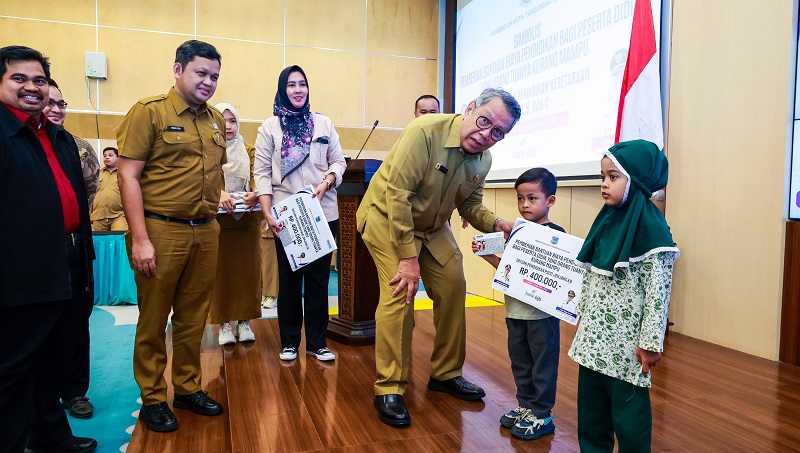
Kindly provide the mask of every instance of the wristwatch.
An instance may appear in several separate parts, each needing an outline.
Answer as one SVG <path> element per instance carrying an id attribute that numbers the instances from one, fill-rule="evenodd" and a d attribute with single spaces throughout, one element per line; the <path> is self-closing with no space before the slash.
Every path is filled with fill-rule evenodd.
<path id="1" fill-rule="evenodd" d="M 332 187 L 333 183 L 329 180 L 327 178 L 323 178 L 322 182 L 326 183 L 329 190 Z"/>
<path id="2" fill-rule="evenodd" d="M 497 229 L 497 227 L 500 221 L 502 221 L 502 218 L 496 218 L 498 219 L 494 222 L 492 231 L 496 231 Z"/>

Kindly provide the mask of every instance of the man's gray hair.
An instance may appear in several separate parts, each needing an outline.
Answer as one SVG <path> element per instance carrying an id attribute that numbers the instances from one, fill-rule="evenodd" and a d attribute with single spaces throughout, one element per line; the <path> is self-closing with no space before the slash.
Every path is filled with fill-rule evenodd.
<path id="1" fill-rule="evenodd" d="M 476 108 L 488 103 L 493 97 L 500 97 L 509 113 L 513 116 L 514 120 L 511 126 L 511 129 L 520 118 L 522 113 L 520 105 L 514 97 L 509 93 L 501 88 L 487 88 L 474 100 Z"/>

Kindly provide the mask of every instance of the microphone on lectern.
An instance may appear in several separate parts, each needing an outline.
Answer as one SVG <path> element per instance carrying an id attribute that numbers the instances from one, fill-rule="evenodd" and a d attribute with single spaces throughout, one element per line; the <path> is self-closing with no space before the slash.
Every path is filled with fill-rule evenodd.
<path id="1" fill-rule="evenodd" d="M 377 119 L 374 123 L 372 128 L 369 134 L 361 148 L 355 158 L 356 160 L 359 157 L 371 135 L 373 133 L 379 122 Z"/>

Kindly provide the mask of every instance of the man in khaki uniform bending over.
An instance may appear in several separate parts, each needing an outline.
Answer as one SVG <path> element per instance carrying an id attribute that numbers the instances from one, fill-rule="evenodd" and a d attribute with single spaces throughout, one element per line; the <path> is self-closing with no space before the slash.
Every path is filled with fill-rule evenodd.
<path id="1" fill-rule="evenodd" d="M 436 333 L 432 356 L 432 370 L 428 388 L 466 400 L 478 400 L 485 396 L 484 390 L 461 377 L 466 345 L 465 312 L 466 286 L 461 255 L 448 222 L 454 209 L 480 231 L 510 231 L 514 223 L 497 217 L 482 204 L 482 190 L 491 162 L 491 155 L 486 151 L 509 132 L 521 115 L 520 106 L 511 95 L 501 89 L 486 89 L 476 100 L 470 103 L 464 115 L 423 115 L 408 125 L 372 179 L 357 213 L 358 229 L 375 262 L 380 282 L 380 298 L 376 313 L 376 359 L 377 377 L 374 403 L 381 421 L 392 426 L 408 426 L 410 418 L 402 395 L 406 389 L 411 349 L 413 302 L 421 276 L 428 294 L 433 300 Z"/>
<path id="2" fill-rule="evenodd" d="M 201 41 L 192 40 L 184 43 L 177 49 L 174 67 L 175 85 L 167 94 L 143 99 L 133 106 L 117 130 L 120 157 L 118 177 L 125 215 L 129 225 L 126 243 L 138 290 L 139 317 L 134 348 L 134 376 L 140 388 L 143 405 L 138 417 L 152 431 L 165 432 L 177 429 L 178 423 L 167 402 L 165 329 L 169 313 L 172 308 L 172 382 L 175 390 L 174 407 L 190 410 L 201 415 L 217 415 L 223 412 L 222 406 L 205 393 L 201 388 L 200 344 L 206 322 L 217 263 L 219 225 L 215 219 L 223 183 L 221 167 L 226 161 L 225 123 L 222 114 L 207 103 L 215 92 L 221 64 L 221 56 L 214 47 Z"/>

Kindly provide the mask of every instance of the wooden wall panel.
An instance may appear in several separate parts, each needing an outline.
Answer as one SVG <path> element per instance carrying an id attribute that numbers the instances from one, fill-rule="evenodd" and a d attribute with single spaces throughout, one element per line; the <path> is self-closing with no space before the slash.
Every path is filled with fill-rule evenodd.
<path id="1" fill-rule="evenodd" d="M 786 223 L 785 260 L 785 266 L 783 286 L 783 304 L 781 316 L 780 352 L 779 359 L 784 362 L 800 367 L 800 222 L 791 221 Z"/>
<path id="2" fill-rule="evenodd" d="M 179 33 L 192 36 L 195 32 L 195 0 L 172 0 L 168 1 L 154 0 L 121 1 L 117 0 L 97 0 L 97 12 L 100 26 L 105 26 L 162 32 Z M 148 48 L 152 50 L 169 49 L 169 46 Z M 68 8 L 69 2 L 63 2 L 64 8 Z M 185 37 L 184 41 L 191 38 Z"/>
<path id="3" fill-rule="evenodd" d="M 422 94 L 436 94 L 436 84 L 437 62 L 433 60 L 426 60 L 388 57 L 368 54 L 366 59 L 367 69 L 367 124 L 371 125 L 376 118 L 380 120 L 379 126 L 403 128 L 414 118 L 414 102 Z"/>
<path id="4" fill-rule="evenodd" d="M 167 93 L 174 84 L 173 66 L 175 59 L 175 49 L 189 38 L 185 36 L 168 34 L 153 33 L 113 28 L 99 28 L 100 49 L 108 55 L 108 79 L 99 81 L 100 89 L 100 100 L 94 105 L 101 110 L 118 112 L 123 115 L 139 100 L 143 98 Z"/>
<path id="5" fill-rule="evenodd" d="M 793 18 L 793 0 L 772 1 L 769 8 L 750 2 L 675 0 L 674 4 L 670 86 L 669 133 L 667 139 L 670 163 L 669 197 L 667 201 L 667 218 L 682 254 L 676 266 L 671 317 L 674 331 L 770 359 L 777 358 L 779 315 L 781 300 L 784 181 L 789 108 L 792 97 L 792 50 L 797 37 Z"/>
<path id="6" fill-rule="evenodd" d="M 236 107 L 241 119 L 257 119 L 262 120 L 273 115 L 273 106 L 279 73 L 284 69 L 283 60 L 283 47 L 279 45 L 227 40 L 209 38 L 205 40 L 215 46 L 222 56 L 222 63 L 220 77 L 215 95 L 211 100 L 212 104 L 224 102 L 230 103 Z"/>
<path id="7" fill-rule="evenodd" d="M 368 0 L 369 14 L 367 28 L 367 51 L 373 53 L 421 57 L 437 60 L 438 50 L 439 2 L 434 0 L 397 0 L 393 1 L 375 0 Z"/>
<path id="8" fill-rule="evenodd" d="M 221 3 L 217 0 L 197 0 L 197 34 L 203 36 L 208 36 L 273 43 L 282 43 L 284 35 L 284 0 L 238 0 Z M 228 63 L 225 55 L 223 53 L 223 64 Z M 253 55 L 251 61 L 256 59 L 258 55 Z"/>
<path id="9" fill-rule="evenodd" d="M 334 2 L 327 0 L 305 0 L 301 1 L 286 1 L 286 45 L 321 47 L 331 49 L 361 51 L 365 51 L 365 33 L 364 33 L 366 9 L 364 0 L 338 0 Z"/>
<path id="10" fill-rule="evenodd" d="M 67 3 L 59 0 L 43 0 L 33 4 L 26 2 L 4 1 L 0 7 L 0 15 L 4 15 L 23 18 L 77 23 L 84 24 L 95 24 L 96 20 L 95 9 L 95 0 L 71 0 Z M 8 30 L 1 27 L 0 30 Z"/>
<path id="11" fill-rule="evenodd" d="M 312 110 L 329 116 L 335 124 L 354 125 L 364 125 L 364 87 L 365 55 L 351 52 L 334 52 L 310 48 L 288 47 L 286 51 L 286 66 L 296 64 L 302 67 L 308 79 L 309 89 L 309 98 Z M 277 73 L 274 78 L 276 86 L 277 78 Z"/>
<path id="12" fill-rule="evenodd" d="M 21 45 L 31 47 L 41 52 L 49 59 L 51 66 L 51 75 L 57 82 L 70 109 L 87 109 L 87 84 L 85 78 L 84 62 L 86 50 L 95 50 L 95 31 L 94 27 L 79 25 L 56 23 L 48 23 L 46 30 L 42 29 L 42 23 L 37 21 L 4 18 L 0 17 L 0 41 L 2 46 L 11 45 Z"/>

